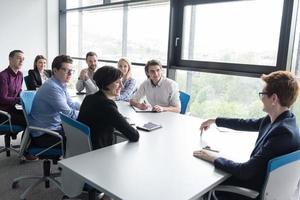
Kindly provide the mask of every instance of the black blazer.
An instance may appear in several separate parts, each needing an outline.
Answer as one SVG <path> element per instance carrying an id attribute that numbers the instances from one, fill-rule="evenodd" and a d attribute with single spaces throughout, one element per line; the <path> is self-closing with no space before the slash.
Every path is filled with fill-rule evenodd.
<path id="1" fill-rule="evenodd" d="M 299 130 L 296 124 L 296 119 L 293 113 L 289 111 L 284 111 L 272 124 L 269 115 L 263 118 L 246 120 L 240 119 L 217 118 L 216 121 L 217 126 L 220 126 L 245 131 L 258 131 L 259 133 L 253 150 L 248 161 L 244 163 L 238 163 L 222 158 L 215 159 L 214 166 L 233 175 L 228 182 L 237 185 L 242 186 L 261 191 L 265 180 L 268 161 L 274 158 L 300 149 L 300 139 Z"/>
<path id="2" fill-rule="evenodd" d="M 42 84 L 42 82 L 40 74 L 37 70 L 29 70 L 28 73 L 29 80 L 28 83 L 28 88 L 26 89 L 31 90 L 36 90 L 36 88 L 40 87 Z M 52 74 L 51 71 L 52 70 L 45 70 L 45 75 L 49 78 L 50 78 Z"/>
<path id="3" fill-rule="evenodd" d="M 93 149 L 96 149 L 112 145 L 113 139 L 113 133 L 115 129 L 122 133 L 128 140 L 134 142 L 139 140 L 139 135 L 138 131 L 129 124 L 126 120 L 119 112 L 116 103 L 112 100 L 108 99 L 102 91 L 99 91 L 91 95 L 86 96 L 81 105 L 79 114 L 78 121 L 82 122 L 90 127 L 91 133 L 92 145 Z"/>

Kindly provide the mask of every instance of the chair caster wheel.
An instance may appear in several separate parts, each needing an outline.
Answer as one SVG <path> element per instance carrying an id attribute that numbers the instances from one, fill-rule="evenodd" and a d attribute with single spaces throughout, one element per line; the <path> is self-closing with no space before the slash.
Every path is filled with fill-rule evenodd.
<path id="1" fill-rule="evenodd" d="M 18 186 L 18 182 L 13 182 L 12 185 L 12 189 L 16 189 Z"/>

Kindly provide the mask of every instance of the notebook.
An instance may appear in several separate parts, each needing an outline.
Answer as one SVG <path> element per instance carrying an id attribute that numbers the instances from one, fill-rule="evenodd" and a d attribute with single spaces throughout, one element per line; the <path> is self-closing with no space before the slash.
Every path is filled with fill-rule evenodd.
<path id="1" fill-rule="evenodd" d="M 130 106 L 136 111 L 134 112 L 157 112 L 153 110 L 152 107 L 147 108 L 149 109 L 143 110 L 142 110 L 134 106 Z"/>
<path id="2" fill-rule="evenodd" d="M 162 127 L 161 125 L 150 122 L 147 123 L 142 126 L 138 126 L 135 128 L 140 129 L 146 131 L 150 131 L 155 130 L 159 128 L 163 128 Z"/>

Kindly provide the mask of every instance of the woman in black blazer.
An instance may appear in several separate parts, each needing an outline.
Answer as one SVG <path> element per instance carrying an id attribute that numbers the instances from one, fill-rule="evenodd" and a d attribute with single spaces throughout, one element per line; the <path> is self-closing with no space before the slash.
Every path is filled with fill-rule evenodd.
<path id="1" fill-rule="evenodd" d="M 222 184 L 240 186 L 256 190 L 260 192 L 262 191 L 266 176 L 268 161 L 274 158 L 300 149 L 300 138 L 299 129 L 296 123 L 296 116 L 291 112 L 290 108 L 296 100 L 299 93 L 299 84 L 296 78 L 292 73 L 285 71 L 276 71 L 267 75 L 262 75 L 261 78 L 265 83 L 262 92 L 258 92 L 263 105 L 263 111 L 267 113 L 267 116 L 257 119 L 218 118 L 214 119 L 210 119 L 202 123 L 200 127 L 201 131 L 206 130 L 214 123 L 218 126 L 244 131 L 251 131 L 258 132 L 258 136 L 253 150 L 248 161 L 244 162 L 236 162 L 220 156 L 221 155 L 212 154 L 208 151 L 204 150 L 199 150 L 194 152 L 194 156 L 213 163 L 215 167 L 233 175 Z M 217 195 L 218 199 L 227 200 L 241 200 L 246 198 L 236 195 L 221 193 Z"/>
<path id="2" fill-rule="evenodd" d="M 51 70 L 47 70 L 45 69 L 46 63 L 46 59 L 45 57 L 41 55 L 37 55 L 35 58 L 34 63 L 34 69 L 28 71 L 28 78 L 27 89 L 30 90 L 35 90 L 41 86 L 50 76 L 51 78 Z"/>

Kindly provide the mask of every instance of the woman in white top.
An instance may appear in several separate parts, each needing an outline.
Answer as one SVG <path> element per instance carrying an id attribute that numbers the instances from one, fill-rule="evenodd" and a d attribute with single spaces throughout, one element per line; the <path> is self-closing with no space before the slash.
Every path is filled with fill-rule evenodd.
<path id="1" fill-rule="evenodd" d="M 28 77 L 29 75 L 28 83 L 26 83 L 28 91 L 29 90 L 35 90 L 41 86 L 50 76 L 51 78 L 51 70 L 46 70 L 46 58 L 42 55 L 38 55 L 35 57 L 34 64 L 34 69 L 28 71 Z"/>

